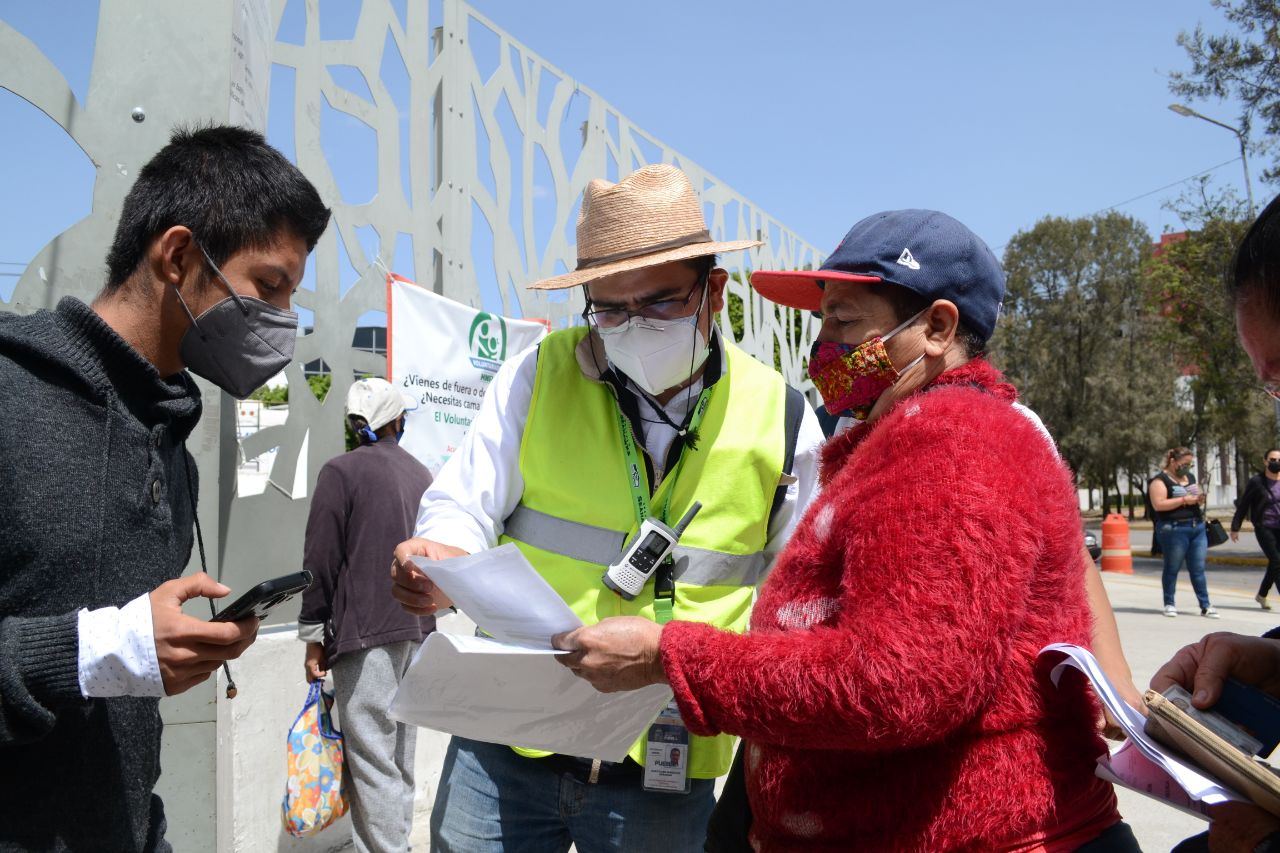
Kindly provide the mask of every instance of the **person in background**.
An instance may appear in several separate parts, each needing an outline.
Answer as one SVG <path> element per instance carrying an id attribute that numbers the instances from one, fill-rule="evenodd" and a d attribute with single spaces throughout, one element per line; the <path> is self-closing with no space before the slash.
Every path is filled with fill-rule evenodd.
<path id="1" fill-rule="evenodd" d="M 327 226 L 329 213 L 313 185 L 257 132 L 226 126 L 179 129 L 140 171 L 124 202 L 106 264 L 107 282 L 90 306 L 70 297 L 28 316 L 0 313 L 0 663 L 0 850 L 168 851 L 164 807 L 153 791 L 161 770 L 161 697 L 187 692 L 255 639 L 257 619 L 225 623 L 182 613 L 184 600 L 225 597 L 230 590 L 203 573 L 181 577 L 192 551 L 197 489 L 194 464 L 185 444 L 201 417 L 201 393 L 187 369 L 241 399 L 291 362 L 298 318 L 289 308 L 309 253 Z"/>
<path id="2" fill-rule="evenodd" d="M 1239 532 L 1243 518 L 1248 514 L 1258 542 L 1269 561 L 1255 599 L 1264 611 L 1272 609 L 1267 599 L 1273 584 L 1280 588 L 1280 449 L 1271 449 L 1265 454 L 1264 469 L 1249 480 L 1239 501 L 1231 523 L 1231 540 L 1236 543 L 1239 539 Z"/>
<path id="3" fill-rule="evenodd" d="M 1166 452 L 1162 470 L 1149 482 L 1148 489 L 1151 502 L 1156 514 L 1154 534 L 1163 552 L 1162 588 L 1163 592 L 1163 616 L 1175 618 L 1178 614 L 1175 601 L 1177 578 L 1182 565 L 1186 564 L 1202 616 L 1216 619 L 1220 616 L 1210 602 L 1205 575 L 1205 567 L 1208 543 L 1204 518 L 1202 510 L 1206 497 L 1200 490 L 1192 470 L 1194 456 L 1186 447 L 1175 447 Z"/>
<path id="4" fill-rule="evenodd" d="M 750 844 L 756 851 L 1137 851 L 1136 840 L 1117 812 L 1114 791 L 1093 773 L 1106 748 L 1096 732 L 1097 706 L 1084 680 L 1073 676 L 1053 686 L 1038 651 L 1049 642 L 1089 643 L 1091 624 L 1075 491 L 1070 473 L 1032 419 L 1013 406 L 1017 393 L 983 357 L 1004 294 L 1004 276 L 987 246 L 961 223 L 937 211 L 905 210 L 877 214 L 856 223 L 819 271 L 754 272 L 752 284 L 765 297 L 788 307 L 822 310 L 823 323 L 807 368 L 830 410 L 861 422 L 827 442 L 821 455 L 822 488 L 761 590 L 748 634 L 677 619 L 662 626 L 619 615 L 556 637 L 552 644 L 571 653 L 557 660 L 604 691 L 670 683 L 683 717 L 696 734 L 730 732 L 744 737 L 746 782 L 753 816 Z"/>
<path id="5" fill-rule="evenodd" d="M 1246 232 L 1236 252 L 1225 282 L 1228 300 L 1234 313 L 1238 337 L 1266 394 L 1280 400 L 1280 195 L 1271 201 Z M 1179 651 L 1152 679 L 1151 688 L 1161 692 L 1176 683 L 1192 693 L 1192 704 L 1201 709 L 1211 708 L 1219 699 L 1225 679 L 1231 677 L 1280 698 L 1280 629 L 1273 629 L 1261 639 L 1223 632 L 1213 633 Z M 1252 805 L 1230 803 L 1212 808 L 1209 833 L 1188 839 L 1174 849 L 1179 853 L 1196 853 L 1207 850 L 1217 853 L 1280 853 L 1280 819 Z M 1276 451 L 1267 452 L 1268 461 Z"/>
<path id="6" fill-rule="evenodd" d="M 434 627 L 434 618 L 406 613 L 385 592 L 386 557 L 412 533 L 418 502 L 433 480 L 427 468 L 398 445 L 406 421 L 404 397 L 383 378 L 367 378 L 353 382 L 346 399 L 346 418 L 359 446 L 327 462 L 319 473 L 306 528 L 303 565 L 316 579 L 304 594 L 298 636 L 306 642 L 305 667 L 308 682 L 323 679 L 328 671 L 333 673 L 336 705 L 344 738 L 345 784 L 350 803 L 355 849 L 363 853 L 392 853 L 407 850 L 413 815 L 416 728 L 387 717 L 386 708 L 420 643 Z"/>

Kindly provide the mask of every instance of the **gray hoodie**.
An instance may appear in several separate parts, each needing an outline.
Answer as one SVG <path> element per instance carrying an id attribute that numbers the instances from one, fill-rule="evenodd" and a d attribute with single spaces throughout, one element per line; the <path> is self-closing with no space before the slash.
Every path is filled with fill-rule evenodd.
<path id="1" fill-rule="evenodd" d="M 84 303 L 65 297 L 55 309 L 24 317 L 0 312 L 0 850 L 165 850 L 163 806 L 151 791 L 160 774 L 161 721 L 156 698 L 83 699 L 79 691 L 77 610 L 122 605 L 182 573 L 191 552 L 193 508 L 183 443 L 200 417 L 199 391 L 185 372 L 167 381 Z"/>

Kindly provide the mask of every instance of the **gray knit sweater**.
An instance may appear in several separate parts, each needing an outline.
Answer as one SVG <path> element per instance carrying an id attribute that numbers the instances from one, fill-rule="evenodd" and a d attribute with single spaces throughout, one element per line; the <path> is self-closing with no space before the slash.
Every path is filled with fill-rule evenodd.
<path id="1" fill-rule="evenodd" d="M 24 317 L 0 312 L 0 850 L 165 850 L 163 807 L 151 791 L 159 776 L 161 721 L 156 698 L 83 699 L 79 693 L 77 615 L 79 608 L 119 607 L 183 572 L 191 549 L 193 512 L 182 445 L 201 415 L 198 389 L 185 373 L 166 380 L 82 302 L 66 297 L 55 309 Z"/>

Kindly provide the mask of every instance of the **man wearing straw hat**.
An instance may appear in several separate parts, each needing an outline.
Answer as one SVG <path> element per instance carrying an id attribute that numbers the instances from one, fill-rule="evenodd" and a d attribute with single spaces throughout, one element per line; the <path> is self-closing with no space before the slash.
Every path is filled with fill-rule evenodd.
<path id="1" fill-rule="evenodd" d="M 727 272 L 715 265 L 715 254 L 753 248 L 758 241 L 713 242 L 706 227 L 700 202 L 687 177 L 673 166 L 646 166 L 615 184 L 595 179 L 586 189 L 577 230 L 577 270 L 531 285 L 544 291 L 583 286 L 586 325 L 548 335 L 537 349 L 508 360 L 498 372 L 467 437 L 423 497 L 415 537 L 396 548 L 393 593 L 411 613 L 430 614 L 452 603 L 408 559 L 412 554 L 442 560 L 513 541 L 587 625 L 618 614 L 697 621 L 740 632 L 747 624 L 753 594 L 814 492 L 821 430 L 812 411 L 780 375 L 729 343 L 712 318 L 723 309 Z M 624 761 L 616 764 L 452 738 L 432 816 L 433 851 L 566 851 L 575 842 L 579 850 L 700 850 L 714 799 L 714 779 L 728 771 L 733 745 L 729 738 L 689 737 L 677 718 L 662 717 L 663 749 L 651 748 L 643 735 Z M 674 561 L 659 568 L 632 601 L 603 585 L 602 576 L 648 516 L 674 525 L 696 501 L 703 506 L 681 537 Z M 677 773 L 659 760 L 671 751 L 674 730 L 684 756 Z"/>

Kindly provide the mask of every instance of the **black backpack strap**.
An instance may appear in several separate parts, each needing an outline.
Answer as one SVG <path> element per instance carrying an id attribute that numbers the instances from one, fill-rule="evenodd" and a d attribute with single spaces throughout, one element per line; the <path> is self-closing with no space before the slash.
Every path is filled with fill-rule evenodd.
<path id="1" fill-rule="evenodd" d="M 784 460 L 782 470 L 783 474 L 791 474 L 793 469 L 799 429 L 807 403 L 801 392 L 788 384 L 786 388 L 784 418 L 785 440 Z M 785 502 L 787 485 L 778 485 L 770 511 L 770 520 Z"/>

